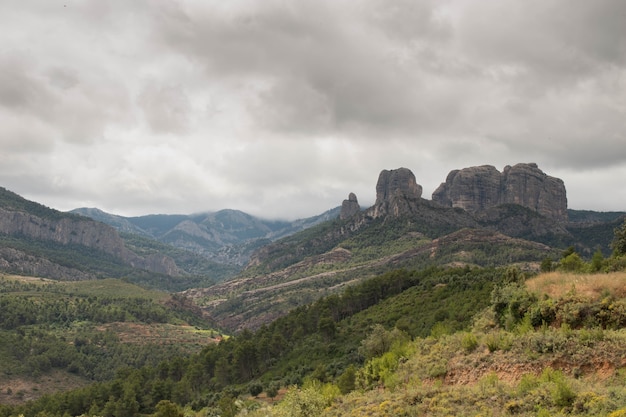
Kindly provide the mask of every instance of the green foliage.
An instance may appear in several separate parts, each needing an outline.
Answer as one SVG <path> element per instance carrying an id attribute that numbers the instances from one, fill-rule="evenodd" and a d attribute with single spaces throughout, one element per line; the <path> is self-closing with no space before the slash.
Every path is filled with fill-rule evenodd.
<path id="1" fill-rule="evenodd" d="M 563 271 L 572 272 L 582 272 L 584 268 L 584 262 L 576 252 L 569 254 L 561 259 L 560 263 L 560 267 Z"/>
<path id="2" fill-rule="evenodd" d="M 593 272 L 599 272 L 602 270 L 604 262 L 604 257 L 601 250 L 599 248 L 593 255 L 590 266 L 590 271 Z"/>
<path id="3" fill-rule="evenodd" d="M 130 322 L 146 324 L 164 323 L 181 323 L 192 318 L 193 312 L 183 309 L 169 308 L 161 302 L 168 298 L 166 294 L 147 291 L 127 283 L 116 280 L 62 283 L 49 281 L 25 282 L 0 278 L 0 355 L 3 359 L 0 365 L 0 372 L 6 374 L 39 377 L 54 369 L 59 369 L 88 379 L 101 381 L 113 379 L 117 370 L 128 366 L 139 367 L 147 365 L 155 366 L 162 361 L 184 353 L 189 348 L 183 345 L 164 346 L 159 343 L 124 344 L 113 331 L 103 330 L 100 326 L 111 323 Z M 203 324 L 201 317 L 194 317 L 197 324 Z M 101 296 L 93 295 L 100 292 Z"/>
<path id="4" fill-rule="evenodd" d="M 256 397 L 263 392 L 263 386 L 259 383 L 253 383 L 249 385 L 249 393 L 254 397 Z"/>
<path id="5" fill-rule="evenodd" d="M 374 357 L 381 356 L 385 353 L 391 350 L 394 345 L 400 345 L 409 340 L 409 336 L 405 333 L 395 328 L 390 331 L 386 330 L 381 324 L 374 325 L 369 335 L 362 341 L 358 352 L 366 358 L 364 359 L 370 359 Z"/>
<path id="6" fill-rule="evenodd" d="M 550 389 L 552 397 L 552 400 L 557 407 L 566 407 L 571 405 L 576 397 L 576 393 L 567 380 L 562 372 L 549 367 L 544 369 L 540 377 L 540 381 L 544 383 L 550 384 Z"/>
<path id="7" fill-rule="evenodd" d="M 272 399 L 276 397 L 278 395 L 280 387 L 280 384 L 276 382 L 271 382 L 268 386 L 266 390 L 266 393 L 268 397 Z"/>
<path id="8" fill-rule="evenodd" d="M 469 353 L 473 352 L 478 346 L 478 339 L 475 334 L 474 334 L 470 332 L 465 332 L 463 335 L 462 342 L 461 340 L 461 345 L 466 352 Z"/>
<path id="9" fill-rule="evenodd" d="M 613 240 L 611 244 L 611 248 L 613 249 L 615 255 L 619 256 L 620 255 L 626 255 L 626 218 L 622 225 L 614 230 L 614 236 Z"/>
<path id="10" fill-rule="evenodd" d="M 182 417 L 183 415 L 178 406 L 170 401 L 166 400 L 161 400 L 156 406 L 156 410 L 155 417 Z"/>
<path id="11" fill-rule="evenodd" d="M 493 291 L 491 297 L 492 308 L 495 314 L 495 318 L 502 327 L 511 330 L 518 324 L 529 310 L 532 305 L 537 301 L 536 296 L 528 292 L 523 284 L 513 283 L 504 286 L 496 287 Z"/>
<path id="12" fill-rule="evenodd" d="M 301 388 L 293 387 L 288 390 L 283 400 L 273 410 L 272 415 L 278 417 L 316 417 L 321 415 L 323 410 L 332 403 L 333 400 L 340 394 L 336 386 L 329 384 L 321 384 L 317 382 L 311 382 Z"/>
<path id="13" fill-rule="evenodd" d="M 545 257 L 541 262 L 540 267 L 540 271 L 544 273 L 546 272 L 550 272 L 554 269 L 553 262 L 552 258 L 548 257 Z"/>
<path id="14" fill-rule="evenodd" d="M 340 376 L 337 380 L 337 384 L 342 394 L 346 394 L 354 390 L 356 386 L 355 384 L 356 378 L 356 368 L 354 365 L 350 365 Z"/>

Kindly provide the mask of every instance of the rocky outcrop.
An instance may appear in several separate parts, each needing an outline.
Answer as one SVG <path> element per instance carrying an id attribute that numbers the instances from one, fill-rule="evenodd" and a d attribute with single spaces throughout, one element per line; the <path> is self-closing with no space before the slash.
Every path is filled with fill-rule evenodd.
<path id="1" fill-rule="evenodd" d="M 367 215 L 376 218 L 386 216 L 398 217 L 415 211 L 415 206 L 420 203 L 422 192 L 422 186 L 417 183 L 414 174 L 408 168 L 400 168 L 393 170 L 384 170 L 380 173 L 376 187 L 376 202 L 371 208 L 367 210 Z"/>
<path id="2" fill-rule="evenodd" d="M 562 180 L 547 175 L 533 163 L 505 167 L 501 174 L 494 166 L 487 165 L 451 171 L 444 182 L 435 191 L 432 196 L 432 201 L 447 207 L 459 207 L 471 212 L 478 212 L 504 204 L 516 204 L 531 209 L 548 218 L 560 222 L 567 222 L 567 203 L 565 186 Z"/>
<path id="3" fill-rule="evenodd" d="M 504 168 L 503 175 L 503 189 L 502 202 L 505 204 L 517 204 L 532 209 L 545 216 L 552 219 L 562 221 L 567 221 L 567 204 L 566 191 L 564 183 L 561 179 L 549 176 L 542 172 L 536 164 L 518 164 L 512 167 L 508 166 Z"/>
<path id="4" fill-rule="evenodd" d="M 0 208 L 0 234 L 25 236 L 32 239 L 53 241 L 64 245 L 75 244 L 94 248 L 119 258 L 128 258 L 127 250 L 117 232 L 107 225 L 77 216 L 71 216 L 46 219 L 23 211 L 10 211 Z"/>
<path id="5" fill-rule="evenodd" d="M 376 204 L 392 201 L 397 198 L 406 198 L 417 199 L 421 198 L 422 192 L 422 186 L 417 183 L 414 174 L 408 168 L 399 168 L 394 170 L 384 170 L 380 172 L 376 188 Z"/>
<path id="6" fill-rule="evenodd" d="M 172 259 L 165 256 L 151 256 L 144 258 L 127 249 L 117 231 L 109 226 L 81 216 L 64 214 L 55 211 L 48 217 L 35 215 L 24 211 L 0 208 L 0 234 L 27 238 L 36 240 L 51 241 L 63 245 L 78 245 L 92 248 L 113 256 L 125 264 L 142 269 L 173 276 L 179 274 L 178 269 Z M 23 265 L 24 272 L 28 269 Z"/>
<path id="7" fill-rule="evenodd" d="M 432 195 L 432 201 L 448 207 L 460 207 L 468 211 L 474 212 L 500 204 L 501 174 L 494 166 L 487 165 L 458 170 L 454 170 L 449 173 L 445 181 Z"/>
<path id="8" fill-rule="evenodd" d="M 348 219 L 352 217 L 356 214 L 360 212 L 360 206 L 357 199 L 356 195 L 354 193 L 350 193 L 347 200 L 343 200 L 340 213 L 340 219 L 344 220 Z"/>

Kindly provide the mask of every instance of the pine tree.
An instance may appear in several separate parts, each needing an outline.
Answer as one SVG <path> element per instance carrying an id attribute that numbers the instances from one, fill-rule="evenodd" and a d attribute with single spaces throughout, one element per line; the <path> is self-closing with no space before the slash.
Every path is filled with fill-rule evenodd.
<path id="1" fill-rule="evenodd" d="M 614 238 L 611 244 L 611 248 L 613 249 L 615 255 L 626 255 L 626 218 L 623 224 L 619 227 L 614 230 Z"/>

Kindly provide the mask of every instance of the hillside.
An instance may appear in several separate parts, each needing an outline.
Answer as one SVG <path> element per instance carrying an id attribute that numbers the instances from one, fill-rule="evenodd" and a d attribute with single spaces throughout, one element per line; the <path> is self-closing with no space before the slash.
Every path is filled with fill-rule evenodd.
<path id="1" fill-rule="evenodd" d="M 122 373 L 112 382 L 18 408 L 0 407 L 0 415 L 34 415 L 41 409 L 52 415 L 70 414 L 109 415 L 114 409 L 159 415 L 164 406 L 193 415 L 314 416 L 369 415 L 375 416 L 450 415 L 606 415 L 626 408 L 626 387 L 623 380 L 626 335 L 622 327 L 626 321 L 626 275 L 622 272 L 593 274 L 560 272 L 528 277 L 515 268 L 500 269 L 431 269 L 419 272 L 398 271 L 381 275 L 303 308 L 299 308 L 255 332 L 245 332 L 179 361 Z M 625 264 L 623 257 L 605 260 L 605 267 Z M 154 397 L 155 388 L 170 383 L 167 393 Z"/>
<path id="2" fill-rule="evenodd" d="M 239 269 L 216 263 L 191 252 L 133 234 L 120 235 L 115 229 L 103 223 L 77 214 L 60 212 L 28 200 L 4 188 L 0 188 L 0 271 L 16 274 L 31 275 L 52 279 L 73 281 L 109 277 L 126 278 L 143 285 L 170 290 L 180 290 L 195 286 L 206 286 L 235 274 Z"/>
<path id="3" fill-rule="evenodd" d="M 198 310 L 181 298 L 159 291 L 147 290 L 127 282 L 111 279 L 88 281 L 63 282 L 24 276 L 0 275 L 0 370 L 0 404 L 13 404 L 40 397 L 44 394 L 74 388 L 112 379 L 120 369 L 128 367 L 155 366 L 164 360 L 199 351 L 206 343 L 215 343 L 219 335 L 210 329 L 210 324 Z"/>
<path id="4" fill-rule="evenodd" d="M 599 247 L 608 257 L 613 231 L 623 218 L 619 213 L 599 213 L 565 210 L 565 189 L 562 181 L 547 176 L 533 164 L 519 164 L 507 170 L 503 177 L 492 167 L 467 168 L 453 177 L 462 179 L 460 186 L 451 179 L 439 203 L 421 198 L 421 188 L 410 170 L 403 168 L 381 172 L 376 188 L 376 204 L 362 211 L 353 193 L 344 201 L 339 218 L 310 228 L 262 247 L 255 252 L 246 268 L 238 277 L 208 288 L 194 288 L 185 292 L 223 327 L 232 331 L 248 328 L 254 329 L 284 314 L 296 306 L 307 304 L 322 296 L 341 290 L 346 286 L 395 268 L 417 269 L 435 265 L 482 267 L 514 265 L 523 270 L 538 271 L 541 261 L 547 258 L 557 260 L 565 248 L 572 246 L 587 260 Z M 481 200 L 477 197 L 487 193 L 479 188 L 488 181 L 480 178 L 487 174 L 495 184 L 494 196 L 502 186 L 511 188 L 503 197 Z M 549 192 L 555 186 L 560 197 L 549 204 L 541 200 L 541 212 L 530 208 L 540 203 L 527 197 Z M 470 193 L 463 191 L 468 184 L 477 189 Z M 566 220 L 570 212 L 575 221 Z M 506 202 L 519 201 L 520 205 Z M 528 184 L 525 189 L 518 184 Z"/>

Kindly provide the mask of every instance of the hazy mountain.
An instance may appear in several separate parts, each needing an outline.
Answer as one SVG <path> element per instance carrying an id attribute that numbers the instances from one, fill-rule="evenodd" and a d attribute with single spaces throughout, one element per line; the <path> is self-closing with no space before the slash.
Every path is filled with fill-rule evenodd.
<path id="1" fill-rule="evenodd" d="M 120 232 L 105 223 L 74 213 L 64 213 L 25 199 L 10 191 L 0 187 L 0 271 L 63 280 L 80 280 L 104 277 L 124 277 L 140 284 L 171 290 L 179 290 L 196 286 L 206 286 L 236 274 L 239 269 L 212 262 L 196 254 L 135 234 Z M 93 212 L 101 217 L 108 217 L 103 212 Z"/>
<path id="2" fill-rule="evenodd" d="M 203 213 L 187 215 L 171 215 L 157 214 L 135 217 L 126 217 L 109 214 L 94 208 L 80 208 L 72 211 L 72 213 L 80 214 L 108 224 L 121 232 L 136 234 L 152 238 L 175 247 L 188 250 L 220 263 L 243 266 L 248 262 L 250 254 L 260 246 L 323 222 L 338 217 L 339 208 L 335 208 L 313 217 L 291 221 L 269 220 L 258 218 L 237 210 L 226 209 L 211 213 Z"/>

